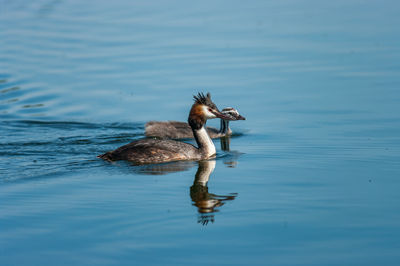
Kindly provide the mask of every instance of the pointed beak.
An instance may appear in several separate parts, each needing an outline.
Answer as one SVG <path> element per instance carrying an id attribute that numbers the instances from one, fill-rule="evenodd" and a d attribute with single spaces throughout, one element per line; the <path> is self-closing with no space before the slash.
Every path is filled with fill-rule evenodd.
<path id="1" fill-rule="evenodd" d="M 227 116 L 216 110 L 212 110 L 212 112 L 216 117 L 226 120 L 233 120 L 231 117 Z"/>
<path id="2" fill-rule="evenodd" d="M 246 120 L 246 118 L 240 115 L 237 117 L 237 120 Z"/>

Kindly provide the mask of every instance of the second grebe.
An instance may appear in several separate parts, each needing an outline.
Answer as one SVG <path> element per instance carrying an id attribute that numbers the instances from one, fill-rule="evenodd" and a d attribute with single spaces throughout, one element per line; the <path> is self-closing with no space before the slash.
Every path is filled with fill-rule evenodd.
<path id="1" fill-rule="evenodd" d="M 163 122 L 157 121 L 151 121 L 145 124 L 145 135 L 149 137 L 154 137 L 175 139 L 194 138 L 190 125 L 184 122 L 172 121 Z M 229 120 L 221 119 L 220 130 L 212 127 L 206 127 L 208 134 L 211 138 L 217 138 L 226 136 L 232 134 L 232 131 L 229 127 L 229 121 L 245 120 L 245 117 L 241 116 L 237 110 L 231 107 L 227 107 L 220 112 L 231 118 Z"/>
<path id="2" fill-rule="evenodd" d="M 205 96 L 201 92 L 196 96 L 194 96 L 195 101 L 190 111 L 188 121 L 198 146 L 198 148 L 190 144 L 173 140 L 159 139 L 143 139 L 135 141 L 99 156 L 100 158 L 111 161 L 120 160 L 125 160 L 130 161 L 136 164 L 161 163 L 174 161 L 187 160 L 201 160 L 213 157 L 216 153 L 215 147 L 207 132 L 204 127 L 206 123 L 207 119 L 220 118 L 229 120 L 230 118 L 219 111 L 215 104 L 211 101 L 211 97 L 209 93 Z"/>

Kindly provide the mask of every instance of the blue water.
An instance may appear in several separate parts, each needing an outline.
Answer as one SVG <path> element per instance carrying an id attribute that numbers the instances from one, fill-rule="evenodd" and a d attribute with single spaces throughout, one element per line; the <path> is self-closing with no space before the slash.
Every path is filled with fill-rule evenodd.
<path id="1" fill-rule="evenodd" d="M 400 265 L 400 28 L 400 4 L 396 1 L 202 1 L 197 3 L 181 1 L 0 1 L 0 265 Z M 195 178 L 204 169 L 197 161 L 135 167 L 125 162 L 108 163 L 98 159 L 97 155 L 143 137 L 145 122 L 151 120 L 186 120 L 192 101 L 192 94 L 211 91 L 213 100 L 221 108 L 233 105 L 247 120 L 230 123 L 235 134 L 229 139 L 216 139 L 217 158 L 208 163 L 216 164 L 206 185 Z M 207 124 L 218 127 L 220 121 L 212 120 Z"/>

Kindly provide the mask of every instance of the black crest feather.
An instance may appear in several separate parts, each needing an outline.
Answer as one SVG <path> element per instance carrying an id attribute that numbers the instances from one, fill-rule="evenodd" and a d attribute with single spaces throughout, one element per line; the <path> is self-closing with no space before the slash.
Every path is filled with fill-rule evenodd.
<path id="1" fill-rule="evenodd" d="M 209 94 L 208 92 L 206 97 L 203 93 L 198 93 L 198 95 L 197 96 L 193 96 L 195 101 L 195 103 L 202 104 L 208 106 L 217 110 L 219 110 L 218 109 L 214 103 L 212 102 L 210 92 Z"/>

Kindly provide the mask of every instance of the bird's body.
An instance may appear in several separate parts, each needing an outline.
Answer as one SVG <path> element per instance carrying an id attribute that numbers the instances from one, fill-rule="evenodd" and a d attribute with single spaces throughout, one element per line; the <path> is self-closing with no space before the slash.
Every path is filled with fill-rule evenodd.
<path id="1" fill-rule="evenodd" d="M 201 160 L 211 158 L 216 155 L 216 149 L 204 126 L 205 126 L 206 120 L 218 117 L 225 119 L 230 119 L 229 117 L 222 114 L 211 100 L 211 96 L 207 93 L 207 97 L 202 94 L 197 95 L 199 96 L 195 96 L 195 102 L 192 107 L 189 114 L 188 123 L 192 129 L 193 135 L 197 143 L 198 148 L 190 144 L 173 140 L 161 139 L 143 139 L 135 141 L 99 156 L 100 158 L 111 161 L 120 160 L 126 160 L 138 164 L 160 163 L 185 160 Z"/>
<path id="2" fill-rule="evenodd" d="M 187 143 L 171 140 L 149 139 L 144 139 L 135 141 L 121 147 L 111 152 L 106 153 L 100 157 L 109 161 L 121 160 L 125 160 L 134 162 L 140 164 L 155 163 L 175 161 L 186 160 L 192 160 L 201 159 L 201 153 L 198 152 L 196 147 Z"/>

